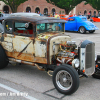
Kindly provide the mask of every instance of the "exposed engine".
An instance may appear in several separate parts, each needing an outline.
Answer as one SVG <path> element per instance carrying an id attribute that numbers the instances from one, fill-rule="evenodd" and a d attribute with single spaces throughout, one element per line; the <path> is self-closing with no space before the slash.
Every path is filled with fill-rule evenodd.
<path id="1" fill-rule="evenodd" d="M 60 44 L 59 44 L 59 48 L 58 53 L 53 55 L 52 60 L 53 65 L 54 64 L 58 64 L 62 63 L 71 64 L 71 66 L 73 61 L 76 57 L 77 59 L 78 53 L 78 51 L 77 46 L 75 42 L 76 41 L 67 41 L 67 42 Z M 55 46 L 58 45 L 58 44 L 54 44 Z M 53 47 L 53 49 L 54 49 L 54 48 Z"/>

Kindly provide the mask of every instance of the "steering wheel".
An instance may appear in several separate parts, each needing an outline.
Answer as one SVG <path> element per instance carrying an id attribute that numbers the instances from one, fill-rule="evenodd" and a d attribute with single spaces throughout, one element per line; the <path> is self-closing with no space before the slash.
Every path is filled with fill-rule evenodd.
<path id="1" fill-rule="evenodd" d="M 29 34 L 29 31 L 25 30 L 24 29 L 23 33 L 28 34 Z"/>

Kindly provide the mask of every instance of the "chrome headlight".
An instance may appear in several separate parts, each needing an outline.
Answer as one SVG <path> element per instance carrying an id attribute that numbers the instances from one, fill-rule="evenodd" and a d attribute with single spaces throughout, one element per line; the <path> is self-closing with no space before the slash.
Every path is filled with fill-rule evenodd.
<path id="1" fill-rule="evenodd" d="M 75 59 L 72 61 L 72 65 L 74 68 L 78 68 L 79 66 L 79 59 Z"/>

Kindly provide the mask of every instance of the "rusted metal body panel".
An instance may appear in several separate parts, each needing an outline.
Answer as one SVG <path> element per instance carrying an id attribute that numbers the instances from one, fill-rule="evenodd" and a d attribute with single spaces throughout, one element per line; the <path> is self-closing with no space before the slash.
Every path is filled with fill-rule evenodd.
<path id="1" fill-rule="evenodd" d="M 55 48 L 55 52 L 53 52 L 53 45 L 59 43 L 59 44 L 65 42 L 70 41 L 71 40 L 70 36 L 66 35 L 62 33 L 63 34 L 59 34 L 53 35 L 48 39 L 47 46 L 47 63 L 50 64 L 51 64 L 51 60 L 52 56 L 53 55 L 58 52 L 59 48 L 60 47 L 56 45 Z"/>
<path id="2" fill-rule="evenodd" d="M 23 53 L 32 54 L 33 55 L 34 53 L 33 41 L 29 37 L 24 37 L 24 36 L 14 36 L 14 38 L 13 38 L 13 49 L 14 49 L 14 52 L 21 52 L 23 50 Z M 25 50 L 23 50 L 27 46 L 27 48 Z M 28 46 L 27 46 L 28 45 Z"/>
<path id="3" fill-rule="evenodd" d="M 59 45 L 54 45 L 57 44 L 62 44 L 68 41 L 71 41 L 71 39 L 67 34 L 66 36 L 64 35 L 60 36 L 57 36 L 53 38 L 51 38 L 50 42 L 49 51 L 50 49 L 49 53 L 50 63 L 51 65 L 51 59 L 53 55 L 58 53 L 59 51 L 58 52 L 59 48 Z M 55 51 L 53 53 L 53 46 L 55 46 Z"/>
<path id="4" fill-rule="evenodd" d="M 20 60 L 32 62 L 39 63 L 47 64 L 47 59 L 48 61 L 47 56 L 47 45 L 48 45 L 47 41 L 50 37 L 58 35 L 58 33 L 54 34 L 53 33 L 49 34 L 44 35 L 46 34 L 44 34 L 37 36 L 35 39 L 36 42 L 33 44 L 33 38 L 21 36 L 19 36 L 7 34 L 3 36 L 2 35 L 1 33 L 0 36 L 4 38 L 4 41 L 1 42 L 2 45 L 6 51 L 7 56 L 10 57 L 17 59 L 21 59 Z"/>
<path id="5" fill-rule="evenodd" d="M 37 38 L 36 38 L 35 42 L 36 41 L 33 45 L 33 38 L 32 41 L 30 37 L 16 36 L 15 36 L 8 34 L 6 36 L 2 36 L 1 32 L 0 34 L 0 38 L 2 37 L 4 38 L 2 42 L 1 43 L 1 44 L 5 50 L 8 57 L 11 57 L 16 59 L 20 59 L 20 60 L 32 62 L 39 63 L 47 64 L 46 51 L 46 41 L 44 45 L 41 41 L 41 39 Z"/>
<path id="6" fill-rule="evenodd" d="M 34 56 L 30 54 L 25 54 L 23 53 L 18 57 L 15 59 L 21 59 L 19 60 L 25 61 L 37 63 L 40 63 L 47 64 L 47 59 L 46 58 L 38 57 L 34 57 Z M 12 57 L 13 58 L 19 54 L 19 52 L 14 52 L 16 53 L 10 52 L 6 52 L 6 53 L 8 57 Z"/>
<path id="7" fill-rule="evenodd" d="M 6 51 L 13 52 L 13 47 L 12 40 L 13 42 L 12 38 L 12 35 L 10 34 L 5 34 L 7 35 L 0 33 L 0 38 L 1 42 L 0 40 L 1 44 Z"/>
<path id="8" fill-rule="evenodd" d="M 46 57 L 46 44 L 42 44 L 41 41 L 36 41 L 34 45 L 35 49 L 35 56 L 38 57 Z"/>

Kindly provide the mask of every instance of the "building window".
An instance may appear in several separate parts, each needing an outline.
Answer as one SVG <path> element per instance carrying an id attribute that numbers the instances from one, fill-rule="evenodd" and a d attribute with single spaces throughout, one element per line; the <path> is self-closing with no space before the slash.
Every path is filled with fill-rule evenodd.
<path id="1" fill-rule="evenodd" d="M 38 7 L 34 10 L 36 11 L 34 12 L 39 14 L 40 12 L 40 8 Z"/>
<path id="2" fill-rule="evenodd" d="M 90 10 L 89 13 L 91 17 L 92 12 Z"/>
<path id="3" fill-rule="evenodd" d="M 31 8 L 29 7 L 27 7 L 26 10 L 26 12 L 31 12 Z"/>
<path id="4" fill-rule="evenodd" d="M 88 14 L 87 13 L 86 9 L 84 12 L 84 15 Z"/>
<path id="5" fill-rule="evenodd" d="M 7 5 L 3 7 L 3 12 L 5 13 L 9 13 L 9 7 Z"/>
<path id="6" fill-rule="evenodd" d="M 46 7 L 44 10 L 44 15 L 48 15 L 48 9 Z"/>
<path id="7" fill-rule="evenodd" d="M 94 11 L 94 16 L 96 16 L 96 11 Z"/>
<path id="8" fill-rule="evenodd" d="M 55 10 L 53 7 L 52 12 L 53 16 L 54 16 L 56 11 Z"/>

